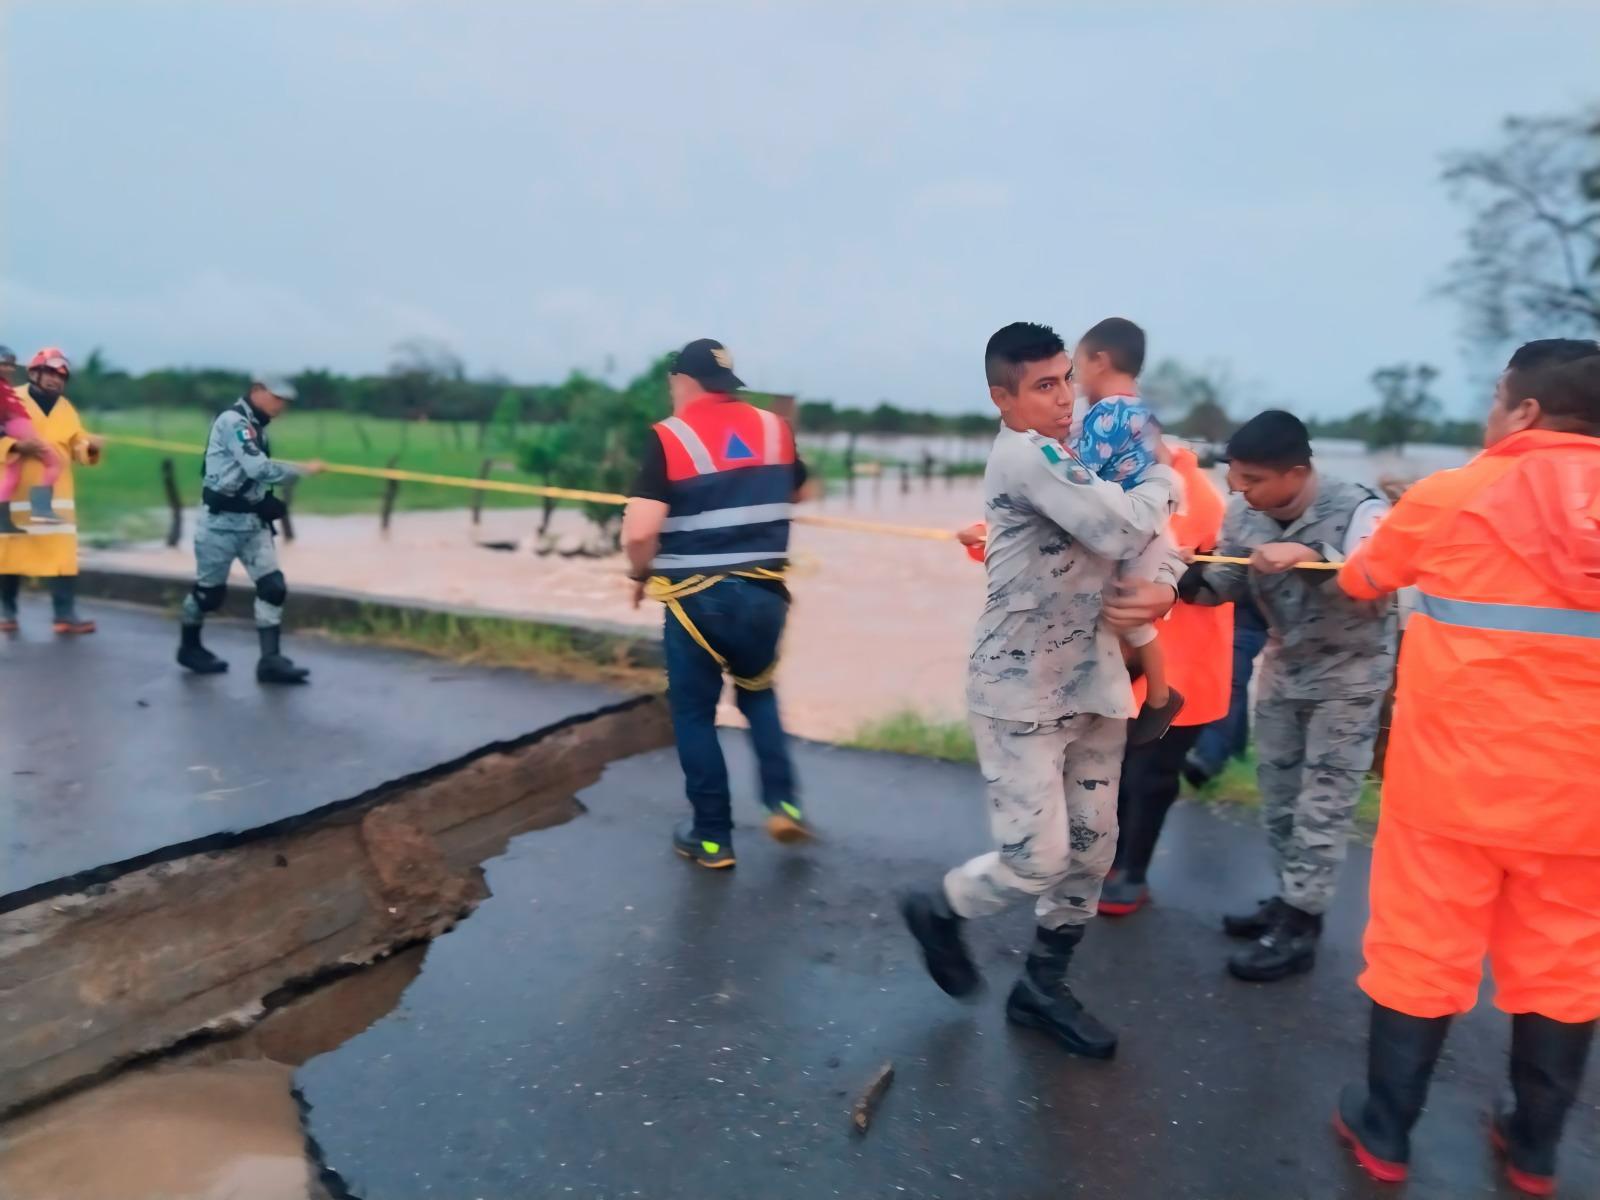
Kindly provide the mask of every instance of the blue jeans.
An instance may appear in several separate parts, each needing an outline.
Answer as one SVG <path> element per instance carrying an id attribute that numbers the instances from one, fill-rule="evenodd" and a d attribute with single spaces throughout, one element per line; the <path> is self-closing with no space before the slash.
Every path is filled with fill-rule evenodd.
<path id="1" fill-rule="evenodd" d="M 1211 776 L 1219 773 L 1230 759 L 1242 756 L 1249 746 L 1249 706 L 1248 689 L 1255 661 L 1264 648 L 1267 638 L 1265 625 L 1252 606 L 1240 604 L 1235 606 L 1232 683 L 1229 710 L 1225 717 L 1204 727 L 1191 755 L 1193 761 Z"/>
<path id="2" fill-rule="evenodd" d="M 727 769 L 716 730 L 716 711 L 723 687 L 723 671 L 668 610 L 665 616 L 664 652 L 676 745 L 694 818 L 696 838 L 728 842 L 732 831 L 731 797 Z M 733 675 L 752 678 L 764 672 L 775 660 L 787 616 L 788 600 L 773 588 L 731 576 L 710 589 L 682 598 L 681 605 L 704 637 L 726 659 Z M 762 801 L 769 809 L 795 798 L 794 774 L 774 689 L 751 691 L 736 689 L 738 707 L 749 723 L 751 741 L 758 761 Z"/>

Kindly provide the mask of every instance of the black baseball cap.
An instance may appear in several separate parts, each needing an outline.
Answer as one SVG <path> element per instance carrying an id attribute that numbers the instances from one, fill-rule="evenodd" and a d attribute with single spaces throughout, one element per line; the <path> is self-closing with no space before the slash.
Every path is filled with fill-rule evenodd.
<path id="1" fill-rule="evenodd" d="M 732 370 L 732 356 L 723 344 L 713 339 L 702 339 L 689 342 L 674 357 L 668 373 L 688 376 L 712 393 L 726 393 L 744 388 L 745 384 Z"/>

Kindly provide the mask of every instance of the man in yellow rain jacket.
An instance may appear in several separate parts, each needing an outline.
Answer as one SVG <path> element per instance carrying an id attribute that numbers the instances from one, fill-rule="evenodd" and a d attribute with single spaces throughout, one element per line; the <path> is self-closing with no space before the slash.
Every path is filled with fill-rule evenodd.
<path id="1" fill-rule="evenodd" d="M 74 467 L 99 462 L 102 440 L 86 433 L 76 410 L 64 393 L 71 366 L 62 351 L 51 346 L 38 352 L 29 362 L 27 386 L 12 389 L 28 413 L 38 440 L 32 442 L 0 437 L 0 462 L 16 455 L 25 459 L 19 498 L 42 482 L 41 452 L 48 446 L 66 465 L 54 486 L 52 505 L 63 521 L 50 524 L 32 522 L 28 501 L 13 499 L 10 516 L 22 533 L 0 535 L 0 633 L 17 630 L 17 603 L 22 577 L 49 578 L 56 633 L 69 635 L 93 633 L 94 623 L 82 619 L 76 611 L 77 544 L 74 493 Z"/>

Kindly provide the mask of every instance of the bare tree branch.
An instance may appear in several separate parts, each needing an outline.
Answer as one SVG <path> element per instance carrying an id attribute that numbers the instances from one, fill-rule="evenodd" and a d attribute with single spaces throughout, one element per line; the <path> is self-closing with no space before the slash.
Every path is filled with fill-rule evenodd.
<path id="1" fill-rule="evenodd" d="M 1456 198 L 1471 210 L 1465 253 L 1452 264 L 1443 291 L 1462 303 L 1471 331 L 1494 341 L 1566 333 L 1600 335 L 1600 110 L 1569 116 L 1507 119 L 1496 148 L 1451 155 L 1442 176 Z"/>

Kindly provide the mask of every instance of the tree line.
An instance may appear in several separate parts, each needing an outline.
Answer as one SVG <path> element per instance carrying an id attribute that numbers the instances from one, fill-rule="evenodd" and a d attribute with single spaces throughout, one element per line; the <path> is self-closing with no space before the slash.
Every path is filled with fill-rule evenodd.
<path id="1" fill-rule="evenodd" d="M 646 425 L 662 416 L 668 355 L 660 357 L 636 378 L 619 387 L 579 371 L 559 383 L 517 383 L 501 377 L 471 378 L 455 353 L 436 343 L 414 340 L 395 347 L 389 368 L 380 374 L 347 375 L 324 369 L 307 369 L 291 376 L 298 390 L 297 411 L 340 411 L 380 419 L 464 422 L 490 428 L 557 425 L 574 419 L 589 422 L 621 401 L 627 415 Z M 76 404 L 87 411 L 147 409 L 157 421 L 160 413 L 186 410 L 218 412 L 240 396 L 248 380 L 244 372 L 226 368 L 163 368 L 136 375 L 112 366 L 103 351 L 96 348 L 75 371 L 70 390 Z M 993 430 L 994 416 L 981 413 L 952 414 L 904 408 L 885 401 L 870 409 L 847 408 L 825 400 L 801 400 L 797 406 L 797 426 L 814 434 L 933 435 L 976 436 Z M 748 393 L 759 404 L 771 398 L 762 393 Z"/>

